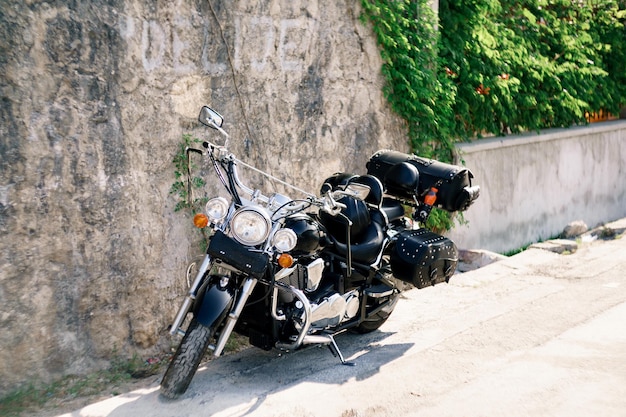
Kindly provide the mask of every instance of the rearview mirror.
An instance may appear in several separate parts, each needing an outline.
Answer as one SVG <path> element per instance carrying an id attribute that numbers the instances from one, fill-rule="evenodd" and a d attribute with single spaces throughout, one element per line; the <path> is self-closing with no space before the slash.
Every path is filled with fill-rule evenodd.
<path id="1" fill-rule="evenodd" d="M 360 200 L 365 200 L 371 191 L 370 187 L 364 184 L 357 183 L 351 182 L 346 187 L 343 194 L 348 195 Z"/>
<path id="2" fill-rule="evenodd" d="M 216 129 L 220 128 L 222 126 L 224 119 L 219 113 L 212 109 L 207 106 L 203 106 L 200 112 L 198 120 L 203 124 L 209 127 Z"/>

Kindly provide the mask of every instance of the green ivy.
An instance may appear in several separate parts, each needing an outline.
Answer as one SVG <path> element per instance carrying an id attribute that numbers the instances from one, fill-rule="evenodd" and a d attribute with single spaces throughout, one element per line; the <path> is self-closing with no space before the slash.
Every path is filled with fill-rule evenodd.
<path id="1" fill-rule="evenodd" d="M 362 20 L 371 22 L 379 44 L 383 61 L 382 72 L 387 81 L 383 91 L 393 110 L 407 121 L 409 139 L 414 152 L 421 155 L 447 161 L 452 161 L 454 117 L 451 110 L 455 99 L 455 90 L 452 81 L 440 74 L 442 66 L 438 52 L 440 32 L 434 27 L 435 15 L 427 0 L 410 1 L 406 0 L 389 1 L 379 0 L 362 0 L 363 11 Z"/>
<path id="2" fill-rule="evenodd" d="M 419 155 L 449 162 L 453 160 L 454 150 L 454 118 L 452 111 L 456 92 L 452 81 L 441 72 L 443 67 L 439 57 L 440 33 L 434 26 L 436 16 L 427 0 L 410 1 L 406 0 L 389 1 L 377 0 L 362 0 L 363 12 L 362 20 L 371 22 L 379 44 L 383 61 L 382 72 L 387 81 L 383 91 L 393 110 L 407 121 L 409 139 L 413 152 Z M 435 209 L 429 218 L 426 226 L 434 230 L 447 230 L 452 227 L 453 221 L 449 213 Z"/>
<path id="3" fill-rule="evenodd" d="M 491 0 L 440 0 L 441 42 L 441 58 L 456 86 L 457 98 L 452 109 L 455 116 L 454 136 L 460 140 L 487 134 L 503 135 L 514 132 L 584 124 L 588 114 L 602 110 L 618 113 L 626 98 L 624 87 L 624 66 L 616 63 L 624 61 L 625 56 L 623 46 L 626 36 L 624 28 L 624 3 L 616 0 L 595 1 L 587 0 L 527 0 L 523 1 Z"/>
<path id="4" fill-rule="evenodd" d="M 455 142 L 487 134 L 504 135 L 509 133 L 586 123 L 586 115 L 602 110 L 617 114 L 626 102 L 626 0 L 440 0 L 438 21 L 429 0 L 362 0 L 363 12 L 362 19 L 371 23 L 381 49 L 382 72 L 386 79 L 384 92 L 393 109 L 407 121 L 409 140 L 415 153 L 449 162 L 453 159 Z"/>

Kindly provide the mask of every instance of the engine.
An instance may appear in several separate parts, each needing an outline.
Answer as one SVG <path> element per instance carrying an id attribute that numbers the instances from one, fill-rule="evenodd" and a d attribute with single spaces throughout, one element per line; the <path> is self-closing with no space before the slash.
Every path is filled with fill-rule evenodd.
<path id="1" fill-rule="evenodd" d="M 325 298 L 317 304 L 312 304 L 312 320 L 311 329 L 323 329 L 337 325 L 344 321 L 355 317 L 358 312 L 359 306 L 359 292 L 355 289 L 343 295 L 335 293 Z"/>
<path id="2" fill-rule="evenodd" d="M 342 295 L 336 293 L 324 298 L 318 303 L 311 303 L 311 322 L 310 330 L 316 331 L 325 329 L 336 326 L 345 321 L 353 318 L 357 315 L 359 307 L 359 294 L 358 290 L 354 290 Z M 301 330 L 301 325 L 304 321 L 304 312 L 301 302 L 297 301 L 295 304 L 296 310 L 296 314 L 301 315 L 300 320 L 296 320 L 294 323 L 297 330 Z"/>
<path id="3" fill-rule="evenodd" d="M 333 290 L 331 286 L 327 288 L 320 286 L 324 265 L 324 261 L 320 257 L 307 265 L 297 265 L 289 275 L 281 278 L 281 282 L 302 290 L 311 299 L 311 330 L 320 330 L 337 325 L 356 316 L 360 305 L 359 296 L 359 291 L 355 289 L 342 295 Z M 302 304 L 291 291 L 281 290 L 278 294 L 281 304 L 290 304 L 295 307 L 294 314 L 298 316 L 305 315 Z"/>

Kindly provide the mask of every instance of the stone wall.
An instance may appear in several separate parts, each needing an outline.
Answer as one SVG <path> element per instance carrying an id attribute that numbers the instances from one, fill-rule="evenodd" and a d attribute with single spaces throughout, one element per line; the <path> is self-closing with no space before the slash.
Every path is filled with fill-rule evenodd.
<path id="1" fill-rule="evenodd" d="M 405 126 L 392 115 L 381 93 L 380 56 L 371 30 L 360 22 L 358 2 L 267 0 L 258 2 L 210 0 L 144 1 L 133 0 L 47 1 L 27 0 L 18 2 L 0 2 L 0 326 L 0 393 L 31 379 L 49 380 L 68 373 L 81 373 L 104 366 L 115 355 L 145 354 L 168 347 L 167 328 L 185 290 L 181 277 L 185 264 L 199 252 L 186 216 L 172 211 L 176 200 L 168 192 L 174 180 L 172 160 L 184 132 L 204 139 L 208 132 L 195 121 L 201 105 L 208 104 L 224 114 L 233 149 L 242 159 L 311 191 L 316 190 L 324 177 L 336 171 L 364 172 L 366 159 L 379 147 L 407 151 Z"/>
<path id="2" fill-rule="evenodd" d="M 481 196 L 463 216 L 470 223 L 465 227 L 457 227 L 448 234 L 463 249 L 485 249 L 502 253 L 518 249 L 525 245 L 558 236 L 571 221 L 582 220 L 591 228 L 626 216 L 626 121 L 620 120 L 566 129 L 549 129 L 537 134 L 514 135 L 509 137 L 485 139 L 458 146 L 463 160 L 475 175 L 481 187 Z"/>

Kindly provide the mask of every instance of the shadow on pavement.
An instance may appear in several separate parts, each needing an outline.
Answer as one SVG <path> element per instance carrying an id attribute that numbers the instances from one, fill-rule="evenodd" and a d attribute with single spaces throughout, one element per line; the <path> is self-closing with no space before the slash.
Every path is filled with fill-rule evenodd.
<path id="1" fill-rule="evenodd" d="M 167 400 L 159 395 L 158 386 L 136 391 L 94 404 L 63 416 L 82 417 L 110 416 L 119 417 L 150 415 L 154 417 L 165 416 L 184 416 L 217 415 L 240 416 L 250 415 L 274 393 L 303 384 L 317 384 L 340 385 L 350 380 L 365 380 L 380 372 L 381 367 L 397 359 L 412 347 L 413 343 L 384 344 L 385 339 L 395 334 L 378 330 L 365 336 L 348 333 L 337 336 L 336 341 L 347 361 L 352 362 L 355 366 L 343 366 L 338 358 L 334 357 L 326 346 L 312 346 L 290 353 L 284 353 L 274 350 L 268 352 L 253 348 L 207 362 L 199 368 L 187 392 L 177 400 Z"/>

